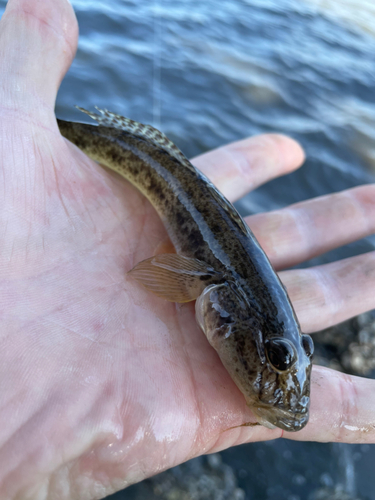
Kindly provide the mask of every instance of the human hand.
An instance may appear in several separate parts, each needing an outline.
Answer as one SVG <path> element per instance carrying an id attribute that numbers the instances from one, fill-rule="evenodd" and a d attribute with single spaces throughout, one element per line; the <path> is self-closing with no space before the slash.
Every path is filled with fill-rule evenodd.
<path id="1" fill-rule="evenodd" d="M 0 23 L 1 105 L 0 140 L 0 169 L 3 188 L 1 212 L 0 309 L 2 328 L 0 335 L 0 497 L 5 499 L 24 498 L 96 499 L 192 457 L 249 441 L 272 439 L 283 435 L 280 429 L 242 427 L 226 430 L 251 420 L 251 412 L 195 321 L 193 304 L 177 305 L 158 299 L 125 275 L 139 261 L 151 256 L 166 239 L 166 233 L 152 206 L 132 186 L 102 169 L 60 136 L 54 117 L 54 103 L 58 87 L 73 58 L 77 42 L 77 28 L 73 12 L 65 0 L 11 0 Z M 246 219 L 278 271 L 370 233 L 375 230 L 375 186 L 366 186 Z M 280 275 L 288 289 L 304 332 L 312 332 L 374 307 L 375 255 L 371 253 L 309 270 L 282 271 Z M 375 442 L 375 382 L 334 372 L 325 368 L 313 367 L 311 418 L 305 430 L 283 437 L 322 441 Z M 206 173 L 231 201 L 270 179 L 290 172 L 303 162 L 303 152 L 293 140 L 277 135 L 265 135 L 238 142 L 197 158 L 193 163 Z"/>

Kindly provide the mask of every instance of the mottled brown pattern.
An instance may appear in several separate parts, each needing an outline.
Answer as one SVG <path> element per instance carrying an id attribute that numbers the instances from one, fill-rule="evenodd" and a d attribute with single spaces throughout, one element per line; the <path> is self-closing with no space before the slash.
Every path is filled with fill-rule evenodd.
<path id="1" fill-rule="evenodd" d="M 189 168 L 190 164 L 184 154 L 177 148 L 173 142 L 169 140 L 167 136 L 150 125 L 145 125 L 125 117 L 113 113 L 105 109 L 104 110 L 97 107 L 95 107 L 100 114 L 93 113 L 76 105 L 77 109 L 78 109 L 86 114 L 103 126 L 112 127 L 126 131 L 137 137 L 145 139 L 159 148 L 163 149 Z"/>
<path id="2" fill-rule="evenodd" d="M 211 284 L 197 301 L 197 318 L 211 344 L 217 351 L 224 365 L 263 425 L 275 425 L 289 431 L 300 430 L 308 421 L 311 360 L 303 348 L 299 325 L 286 292 L 272 266 L 250 230 L 234 208 L 201 172 L 194 168 L 177 148 L 166 138 L 122 117 L 103 111 L 104 119 L 90 113 L 93 118 L 106 125 L 95 126 L 58 120 L 61 133 L 92 158 L 128 179 L 150 200 L 162 218 L 177 252 L 181 255 L 203 261 L 221 274 L 216 287 Z M 267 359 L 267 340 L 279 337 L 287 339 L 295 351 L 297 362 L 284 372 L 276 371 Z"/>

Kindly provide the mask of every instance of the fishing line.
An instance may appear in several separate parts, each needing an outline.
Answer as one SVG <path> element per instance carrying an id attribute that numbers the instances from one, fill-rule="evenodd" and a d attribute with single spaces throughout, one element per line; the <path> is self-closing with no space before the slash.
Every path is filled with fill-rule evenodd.
<path id="1" fill-rule="evenodd" d="M 161 48 L 162 26 L 162 20 L 159 14 L 161 9 L 159 9 L 158 0 L 154 0 L 153 8 L 154 14 L 153 18 L 154 24 L 154 35 L 153 68 L 153 126 L 159 130 L 161 127 Z"/>

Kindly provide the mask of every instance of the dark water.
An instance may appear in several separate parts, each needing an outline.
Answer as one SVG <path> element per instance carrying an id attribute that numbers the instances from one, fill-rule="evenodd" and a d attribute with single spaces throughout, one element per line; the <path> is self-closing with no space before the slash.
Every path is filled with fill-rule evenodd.
<path id="1" fill-rule="evenodd" d="M 272 131 L 288 134 L 300 141 L 308 154 L 306 164 L 297 172 L 271 182 L 243 199 L 238 205 L 242 213 L 265 211 L 316 196 L 375 181 L 375 11 L 370 1 L 268 0 L 229 0 L 197 2 L 190 0 L 113 0 L 106 2 L 95 0 L 74 0 L 74 4 L 80 27 L 80 41 L 77 56 L 59 91 L 56 114 L 63 118 L 82 120 L 82 115 L 72 107 L 75 103 L 90 109 L 96 105 L 161 128 L 190 157 L 249 135 Z M 373 446 L 305 443 L 278 441 L 247 445 L 221 453 L 223 460 L 232 467 L 247 499 L 300 500 L 311 497 L 317 488 L 324 487 L 345 492 L 352 498 L 375 499 L 375 451 Z M 373 237 L 334 251 L 314 261 L 323 262 L 364 252 L 375 248 Z M 112 498 L 131 500 L 137 496 L 137 484 Z M 6 2 L 0 0 L 1 11 Z"/>

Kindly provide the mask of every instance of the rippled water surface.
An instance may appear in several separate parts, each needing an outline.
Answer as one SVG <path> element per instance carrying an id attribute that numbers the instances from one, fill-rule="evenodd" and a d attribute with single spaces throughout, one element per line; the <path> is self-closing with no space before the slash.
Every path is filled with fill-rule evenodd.
<path id="1" fill-rule="evenodd" d="M 108 2 L 77 0 L 73 2 L 79 20 L 81 33 L 78 54 L 62 86 L 57 103 L 57 112 L 60 116 L 82 119 L 72 106 L 75 102 L 87 107 L 98 105 L 161 128 L 190 157 L 231 141 L 262 132 L 276 131 L 288 134 L 300 140 L 307 152 L 307 163 L 298 172 L 268 184 L 241 201 L 238 205 L 242 213 L 265 211 L 314 196 L 344 189 L 373 180 L 375 176 L 375 14 L 372 2 L 301 0 L 227 0 L 219 3 L 209 0 L 204 2 L 160 0 Z M 320 258 L 320 262 L 340 258 L 373 248 L 375 239 L 368 239 Z"/>
<path id="2" fill-rule="evenodd" d="M 72 107 L 75 103 L 90 109 L 96 105 L 159 127 L 190 157 L 249 135 L 272 131 L 288 134 L 300 141 L 307 152 L 307 161 L 299 171 L 281 179 L 275 180 L 244 198 L 238 205 L 242 213 L 251 213 L 280 207 L 304 199 L 374 181 L 375 174 L 375 5 L 372 0 L 233 0 L 195 2 L 191 0 L 113 0 L 106 2 L 95 0 L 73 0 L 80 27 L 80 40 L 77 56 L 63 83 L 58 96 L 56 111 L 60 117 L 81 120 L 82 116 Z M 246 498 L 292 500 L 308 498 L 319 487 L 342 489 L 352 498 L 375 499 L 375 478 L 369 472 L 375 468 L 375 454 L 372 446 L 279 442 L 249 445 L 223 453 L 223 457 L 238 473 L 240 485 L 246 492 Z M 319 262 L 345 257 L 375 248 L 373 237 L 332 252 L 320 258 Z M 136 494 L 136 485 L 115 498 L 133 499 Z"/>

